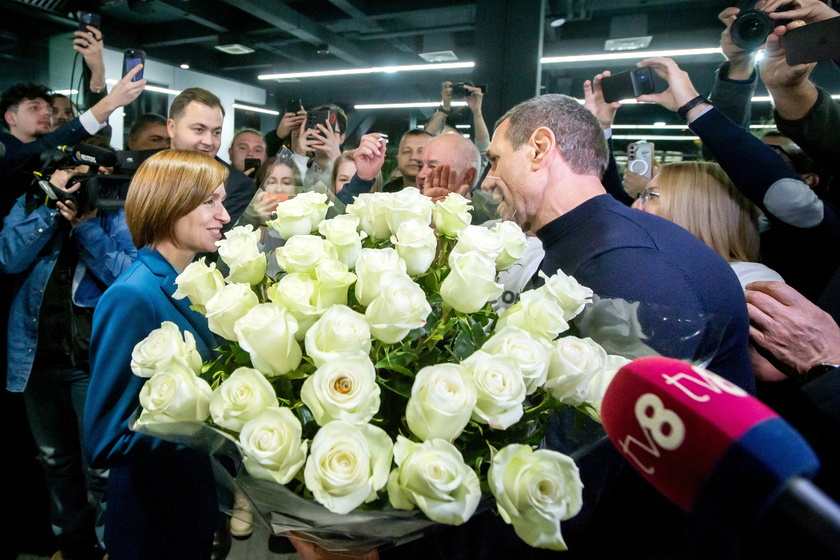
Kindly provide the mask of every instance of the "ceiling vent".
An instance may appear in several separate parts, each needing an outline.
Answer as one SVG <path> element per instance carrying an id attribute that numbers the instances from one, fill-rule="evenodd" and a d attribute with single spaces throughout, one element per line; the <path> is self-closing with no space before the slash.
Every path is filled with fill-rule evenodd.
<path id="1" fill-rule="evenodd" d="M 453 62 L 460 60 L 455 53 L 449 49 L 445 51 L 426 52 L 418 54 L 421 58 L 430 63 Z"/>
<path id="2" fill-rule="evenodd" d="M 233 43 L 229 44 L 221 45 L 216 45 L 214 48 L 225 53 L 233 55 L 239 55 L 250 54 L 256 51 L 252 48 L 248 47 L 239 43 Z"/>
<path id="3" fill-rule="evenodd" d="M 604 49 L 607 51 L 625 51 L 636 50 L 646 48 L 650 45 L 653 36 L 643 36 L 641 37 L 634 37 L 615 39 L 609 39 L 605 41 Z"/>

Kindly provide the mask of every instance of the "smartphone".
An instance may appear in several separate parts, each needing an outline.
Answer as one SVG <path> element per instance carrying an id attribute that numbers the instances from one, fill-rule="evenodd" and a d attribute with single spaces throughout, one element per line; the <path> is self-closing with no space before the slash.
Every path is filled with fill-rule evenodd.
<path id="1" fill-rule="evenodd" d="M 627 169 L 632 172 L 643 176 L 649 179 L 652 179 L 652 173 L 654 157 L 654 144 L 650 142 L 640 141 L 628 145 L 627 152 Z"/>
<path id="2" fill-rule="evenodd" d="M 252 169 L 258 169 L 262 162 L 259 158 L 246 158 L 244 161 L 244 167 L 243 172 L 246 172 Z"/>
<path id="3" fill-rule="evenodd" d="M 788 65 L 794 65 L 835 59 L 840 58 L 840 18 L 835 17 L 830 19 L 810 24 L 787 31 L 782 39 Z"/>
<path id="4" fill-rule="evenodd" d="M 312 130 L 317 130 L 316 124 L 321 124 L 325 126 L 330 127 L 335 130 L 337 119 L 337 115 L 331 110 L 325 110 L 307 111 L 307 116 L 305 128 L 307 130 L 314 129 Z"/>
<path id="5" fill-rule="evenodd" d="M 302 103 L 301 99 L 291 99 L 286 102 L 285 113 L 295 113 L 299 112 L 302 108 Z"/>
<path id="6" fill-rule="evenodd" d="M 262 200 L 272 200 L 276 204 L 280 204 L 278 203 L 284 202 L 295 196 L 294 194 L 284 194 L 266 193 L 262 193 Z"/>
<path id="7" fill-rule="evenodd" d="M 647 67 L 643 67 L 620 73 L 606 77 L 601 80 L 601 86 L 603 93 L 604 100 L 608 103 L 619 101 L 624 99 L 635 98 L 645 94 L 654 93 L 653 75 L 652 71 Z"/>
<path id="8" fill-rule="evenodd" d="M 78 24 L 78 30 L 81 31 L 88 32 L 87 26 L 89 25 L 99 29 L 101 28 L 101 18 L 100 14 L 91 12 L 77 11 L 76 13 Z"/>
<path id="9" fill-rule="evenodd" d="M 135 67 L 140 64 L 143 64 L 145 69 L 145 58 L 146 56 L 144 51 L 137 49 L 126 49 L 124 52 L 123 69 L 122 73 L 123 77 Z M 142 68 L 131 80 L 135 82 L 143 79 L 144 70 Z"/>

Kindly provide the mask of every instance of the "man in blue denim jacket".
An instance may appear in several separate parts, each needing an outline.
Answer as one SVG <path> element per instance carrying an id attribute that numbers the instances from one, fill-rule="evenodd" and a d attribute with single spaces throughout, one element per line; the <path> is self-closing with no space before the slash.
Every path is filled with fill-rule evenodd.
<path id="1" fill-rule="evenodd" d="M 73 202 L 56 202 L 56 208 L 47 207 L 41 195 L 29 193 L 17 199 L 0 232 L 0 272 L 19 275 L 10 313 L 8 343 L 7 390 L 23 393 L 28 419 L 45 472 L 49 494 L 52 526 L 64 558 L 96 558 L 96 547 L 102 547 L 102 500 L 107 473 L 87 468 L 81 452 L 82 413 L 90 375 L 88 349 L 93 308 L 104 291 L 137 256 L 122 210 L 79 209 Z M 60 170 L 53 175 L 51 182 L 62 189 L 76 172 Z M 79 190 L 76 182 L 66 192 Z"/>

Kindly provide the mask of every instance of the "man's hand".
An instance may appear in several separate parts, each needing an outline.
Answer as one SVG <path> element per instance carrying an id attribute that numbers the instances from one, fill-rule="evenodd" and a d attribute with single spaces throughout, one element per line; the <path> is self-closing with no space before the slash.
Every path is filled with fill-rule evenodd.
<path id="1" fill-rule="evenodd" d="M 465 98 L 465 101 L 473 114 L 474 118 L 477 118 L 481 116 L 482 104 L 484 94 L 479 87 L 476 87 L 465 85 L 465 89 L 472 93 Z"/>
<path id="2" fill-rule="evenodd" d="M 315 130 L 307 131 L 309 134 L 314 136 L 314 140 L 310 140 L 309 145 L 311 149 L 319 150 L 325 153 L 328 157 L 330 161 L 333 161 L 341 155 L 341 135 L 331 127 L 318 123 Z"/>
<path id="3" fill-rule="evenodd" d="M 806 23 L 812 23 L 840 16 L 840 13 L 830 8 L 824 1 L 816 0 L 760 0 L 756 5 L 756 9 L 771 13 L 769 17 L 773 19 L 788 20 L 802 20 Z M 793 9 L 781 12 L 775 12 L 778 8 L 787 5 Z"/>
<path id="4" fill-rule="evenodd" d="M 601 84 L 602 79 L 610 76 L 610 71 L 606 71 L 595 76 L 593 80 L 586 80 L 584 83 L 584 107 L 590 111 L 598 120 L 602 131 L 611 128 L 617 111 L 620 106 L 619 102 L 607 103 L 604 99 Z"/>
<path id="5" fill-rule="evenodd" d="M 643 95 L 639 97 L 639 101 L 657 103 L 666 108 L 676 112 L 681 107 L 699 95 L 694 87 L 687 73 L 678 67 L 676 63 L 670 58 L 650 58 L 637 63 L 637 67 L 649 67 L 668 83 L 669 87 L 661 93 Z M 688 113 L 689 120 L 696 114 L 702 111 L 705 105 L 701 104 Z"/>
<path id="6" fill-rule="evenodd" d="M 733 42 L 730 33 L 731 26 L 740 12 L 740 9 L 736 7 L 729 7 L 720 12 L 718 16 L 719 20 L 725 25 L 725 29 L 721 34 L 720 46 L 723 53 L 729 62 L 729 68 L 727 78 L 734 80 L 749 80 L 754 73 L 755 57 L 755 52 L 748 51 L 740 47 Z"/>
<path id="7" fill-rule="evenodd" d="M 305 123 L 306 117 L 306 112 L 303 108 L 296 113 L 287 112 L 283 116 L 280 121 L 276 130 L 276 134 L 279 138 L 284 139 L 290 136 L 292 132 L 299 129 Z"/>
<path id="8" fill-rule="evenodd" d="M 747 285 L 745 292 L 750 320 L 750 334 L 752 342 L 762 353 L 767 352 L 782 366 L 785 373 L 794 377 L 804 374 L 813 366 L 822 363 L 840 364 L 840 329 L 829 314 L 820 309 L 791 287 L 781 282 L 755 282 Z"/>
<path id="9" fill-rule="evenodd" d="M 143 64 L 139 64 L 130 71 L 114 86 L 109 94 L 95 105 L 90 110 L 93 115 L 99 123 L 105 123 L 110 115 L 118 108 L 126 106 L 135 100 L 142 92 L 146 83 L 145 78 L 132 83 L 132 79 L 143 68 Z"/>
<path id="10" fill-rule="evenodd" d="M 765 53 L 759 65 L 761 78 L 773 98 L 776 110 L 784 119 L 795 120 L 805 116 L 818 99 L 818 92 L 816 88 L 808 79 L 810 73 L 816 65 L 815 63 L 797 65 L 792 67 L 787 64 L 783 42 L 783 36 L 788 30 L 805 25 L 803 21 L 794 21 L 785 26 L 778 26 L 768 37 L 765 47 Z"/>
<path id="11" fill-rule="evenodd" d="M 68 200 L 66 203 L 57 201 L 56 206 L 62 216 L 74 227 L 91 218 L 95 217 L 98 214 L 96 209 L 89 210 L 80 215 L 77 205 L 73 202 Z M 75 183 L 68 187 L 67 184 L 79 172 L 72 170 L 56 170 L 50 178 L 50 183 L 55 189 L 63 191 L 68 194 L 72 194 L 80 189 L 81 183 Z"/>
<path id="12" fill-rule="evenodd" d="M 73 49 L 82 54 L 86 65 L 92 72 L 91 82 L 96 87 L 105 87 L 105 67 L 103 57 L 103 47 L 104 49 L 103 35 L 100 30 L 88 24 L 87 31 L 75 31 L 76 38 L 73 41 Z"/>
<path id="13" fill-rule="evenodd" d="M 380 171 L 384 163 L 387 144 L 387 139 L 380 136 L 380 133 L 370 133 L 362 136 L 359 146 L 354 152 L 354 160 L 356 164 L 356 173 L 360 179 L 369 181 L 374 179 Z"/>
<path id="14" fill-rule="evenodd" d="M 437 165 L 425 178 L 423 184 L 422 193 L 437 202 L 442 200 L 451 193 L 454 192 L 466 197 L 470 189 L 470 185 L 466 184 L 457 186 L 457 175 L 456 171 L 451 169 L 449 165 Z"/>

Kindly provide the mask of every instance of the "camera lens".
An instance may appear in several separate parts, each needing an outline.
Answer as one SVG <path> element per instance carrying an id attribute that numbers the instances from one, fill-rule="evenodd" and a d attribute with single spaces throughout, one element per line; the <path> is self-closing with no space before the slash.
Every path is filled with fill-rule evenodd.
<path id="1" fill-rule="evenodd" d="M 740 14 L 733 23 L 730 29 L 730 34 L 733 41 L 736 45 L 748 51 L 755 51 L 763 45 L 772 29 L 773 24 L 766 12 L 755 10 L 749 10 Z"/>

